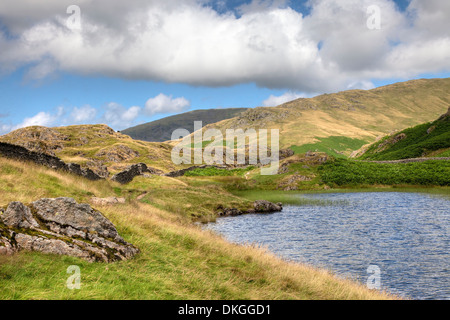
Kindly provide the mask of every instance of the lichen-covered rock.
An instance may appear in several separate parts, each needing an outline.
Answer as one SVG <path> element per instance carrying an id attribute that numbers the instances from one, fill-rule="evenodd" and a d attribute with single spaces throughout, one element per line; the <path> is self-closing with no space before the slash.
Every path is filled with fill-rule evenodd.
<path id="1" fill-rule="evenodd" d="M 4 212 L 0 214 L 0 254 L 11 254 L 21 250 L 36 251 L 53 254 L 74 256 L 90 261 L 110 262 L 129 259 L 139 252 L 137 248 L 125 241 L 118 233 L 114 225 L 98 211 L 86 204 L 78 204 L 73 198 L 57 198 L 55 199 L 41 199 L 26 206 L 19 202 L 12 202 Z"/>
<path id="2" fill-rule="evenodd" d="M 111 147 L 109 147 L 100 151 L 95 155 L 98 157 L 103 157 L 108 161 L 112 162 L 116 162 L 116 163 L 132 159 L 138 157 L 140 155 L 138 151 L 134 150 L 127 146 L 122 144 L 120 145 L 115 145 Z"/>
<path id="3" fill-rule="evenodd" d="M 55 152 L 59 152 L 63 149 L 63 145 L 65 141 L 69 140 L 69 137 L 60 133 L 54 129 L 40 126 L 33 126 L 24 128 L 13 131 L 10 133 L 3 136 L 4 141 L 9 141 L 13 143 L 21 146 L 29 150 L 50 155 L 55 156 Z"/>
<path id="4" fill-rule="evenodd" d="M 20 202 L 11 202 L 8 207 L 5 211 L 0 217 L 5 225 L 9 227 L 18 228 L 29 228 L 33 227 L 37 228 L 39 225 L 32 215 L 30 209 Z"/>

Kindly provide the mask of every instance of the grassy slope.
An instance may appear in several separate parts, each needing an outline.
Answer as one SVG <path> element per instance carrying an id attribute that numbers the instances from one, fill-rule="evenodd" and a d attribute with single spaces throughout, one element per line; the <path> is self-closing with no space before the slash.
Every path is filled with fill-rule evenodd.
<path id="1" fill-rule="evenodd" d="M 284 262 L 262 249 L 231 244 L 211 233 L 200 230 L 184 212 L 171 212 L 164 210 L 150 198 L 139 201 L 135 200 L 136 195 L 144 192 L 161 192 L 163 184 L 170 190 L 170 185 L 184 185 L 189 189 L 188 180 L 169 179 L 165 181 L 157 180 L 146 183 L 140 179 L 126 188 L 108 181 L 91 182 L 79 177 L 33 165 L 0 158 L 0 169 L 2 180 L 0 187 L 0 205 L 4 206 L 14 199 L 28 203 L 42 197 L 73 196 L 78 202 L 88 202 L 92 195 L 104 197 L 122 194 L 127 198 L 127 204 L 99 208 L 117 227 L 120 234 L 128 241 L 138 246 L 142 252 L 132 260 L 111 264 L 95 263 L 91 264 L 75 258 L 33 253 L 20 253 L 10 257 L 0 256 L 0 299 L 382 299 L 388 297 L 346 280 L 339 279 L 327 272 L 296 264 Z M 65 285 L 68 275 L 66 271 L 69 265 L 78 265 L 81 269 L 81 290 L 68 290 Z M 216 198 L 225 201 L 236 198 L 217 187 Z M 208 192 L 210 183 L 199 180 L 195 188 L 199 193 Z M 175 202 L 172 197 L 160 201 Z"/>
<path id="2" fill-rule="evenodd" d="M 445 192 L 449 192 L 450 180 L 450 161 L 440 160 L 412 163 L 374 163 L 329 157 L 328 161 L 324 162 L 318 161 L 326 155 L 322 153 L 317 153 L 313 156 L 295 155 L 280 162 L 280 174 L 269 176 L 261 176 L 259 168 L 241 170 L 237 173 L 232 171 L 229 176 L 224 176 L 224 172 L 231 172 L 227 170 L 198 169 L 194 172 L 198 179 L 202 178 L 204 182 L 219 184 L 233 194 L 254 200 L 260 198 L 275 202 L 302 204 L 303 199 L 292 199 L 290 191 L 282 191 L 289 187 L 296 187 L 294 193 L 309 191 L 317 192 L 334 188 L 369 188 L 378 187 L 383 189 L 404 187 L 412 190 L 419 187 L 434 187 Z"/>
<path id="3" fill-rule="evenodd" d="M 340 159 L 333 162 L 329 162 L 318 168 L 322 181 L 331 186 L 391 185 L 434 186 L 450 186 L 450 161 L 429 161 L 418 163 L 408 163 L 404 164 L 400 163 L 373 163 L 344 160 Z"/>
<path id="4" fill-rule="evenodd" d="M 121 132 L 135 139 L 147 141 L 167 141 L 171 139 L 171 135 L 174 130 L 181 128 L 186 129 L 191 132 L 193 132 L 194 126 L 194 121 L 202 121 L 203 125 L 205 125 L 234 117 L 238 114 L 246 110 L 245 108 L 230 108 L 226 109 L 220 109 L 198 110 L 193 111 L 168 117 L 126 129 Z"/>
<path id="5" fill-rule="evenodd" d="M 367 143 L 375 141 L 377 137 L 418 124 L 433 120 L 446 111 L 450 103 L 450 78 L 445 79 L 438 79 L 416 80 L 395 84 L 366 91 L 362 90 L 354 90 L 322 95 L 314 98 L 300 99 L 272 108 L 262 108 L 250 109 L 237 117 L 206 126 L 209 128 L 218 128 L 224 130 L 230 128 L 246 128 L 280 129 L 280 142 L 282 148 L 320 143 L 324 138 L 335 137 L 343 137 L 361 140 Z M 337 151 L 349 151 L 345 148 Z"/>
<path id="6" fill-rule="evenodd" d="M 92 166 L 100 165 L 107 166 L 109 171 L 113 173 L 119 172 L 131 164 L 143 162 L 152 167 L 165 171 L 175 170 L 177 168 L 173 164 L 170 157 L 171 147 L 163 143 L 146 142 L 133 139 L 126 135 L 116 132 L 105 125 L 74 125 L 76 126 L 59 127 L 55 128 L 31 127 L 20 129 L 0 137 L 1 141 L 18 144 L 35 151 L 52 152 L 57 156 L 67 163 L 72 162 L 83 165 Z M 120 150 L 124 147 L 136 153 L 134 154 L 127 154 Z M 44 137 L 42 132 L 46 132 L 48 130 L 52 131 Z M 35 145 L 39 145 L 40 150 L 36 149 Z"/>
<path id="7" fill-rule="evenodd" d="M 393 160 L 423 157 L 444 157 L 449 154 L 450 144 L 450 112 L 435 121 L 426 123 L 410 128 L 404 130 L 391 135 L 387 136 L 373 144 L 358 158 L 362 160 Z M 397 142 L 396 137 L 405 137 Z"/>
<path id="8" fill-rule="evenodd" d="M 354 138 L 354 139 L 346 137 L 332 136 L 327 138 L 323 138 L 315 137 L 319 142 L 306 144 L 299 146 L 291 146 L 291 149 L 297 154 L 302 154 L 311 151 L 320 152 L 324 152 L 328 154 L 337 158 L 343 158 L 347 157 L 355 150 L 357 150 L 366 144 L 367 142 L 364 140 Z"/>

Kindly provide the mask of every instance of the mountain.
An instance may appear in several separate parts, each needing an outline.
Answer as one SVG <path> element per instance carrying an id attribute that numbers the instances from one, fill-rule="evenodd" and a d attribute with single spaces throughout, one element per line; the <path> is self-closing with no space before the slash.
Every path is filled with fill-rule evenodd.
<path id="1" fill-rule="evenodd" d="M 322 151 L 348 156 L 354 151 L 366 144 L 374 142 L 378 138 L 390 133 L 433 120 L 446 111 L 450 104 L 450 78 L 444 79 L 426 79 L 414 80 L 385 86 L 370 90 L 352 90 L 331 94 L 325 94 L 312 98 L 302 98 L 281 105 L 277 107 L 261 107 L 249 109 L 233 118 L 207 125 L 205 129 L 212 128 L 217 128 L 225 132 L 225 129 L 246 129 L 250 128 L 259 129 L 280 129 L 280 148 L 290 148 L 299 153 L 310 151 Z"/>
<path id="2" fill-rule="evenodd" d="M 245 108 L 229 108 L 227 109 L 220 109 L 198 110 L 180 114 L 143 124 L 130 128 L 121 131 L 121 133 L 128 135 L 134 139 L 153 142 L 158 142 L 171 140 L 171 136 L 173 131 L 179 128 L 187 129 L 188 131 L 192 132 L 194 128 L 194 121 L 202 121 L 203 125 L 214 123 L 226 119 L 232 118 L 236 116 L 247 109 Z"/>
<path id="3" fill-rule="evenodd" d="M 380 140 L 365 148 L 359 158 L 363 160 L 396 160 L 423 157 L 450 157 L 450 107 L 446 113 L 433 122 L 429 122 L 388 135 Z"/>

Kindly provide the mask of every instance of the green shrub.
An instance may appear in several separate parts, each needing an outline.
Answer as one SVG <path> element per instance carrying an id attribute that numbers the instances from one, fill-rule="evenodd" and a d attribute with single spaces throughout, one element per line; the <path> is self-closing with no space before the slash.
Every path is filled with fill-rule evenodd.
<path id="1" fill-rule="evenodd" d="M 331 185 L 340 186 L 358 185 L 362 184 L 369 185 L 373 185 L 377 184 L 384 185 L 399 185 L 403 184 L 418 185 L 427 185 L 446 186 L 450 185 L 450 162 L 433 160 L 424 162 L 406 163 L 375 163 L 351 161 L 342 159 L 338 159 L 334 161 L 329 161 L 318 168 L 319 172 L 324 183 Z"/>

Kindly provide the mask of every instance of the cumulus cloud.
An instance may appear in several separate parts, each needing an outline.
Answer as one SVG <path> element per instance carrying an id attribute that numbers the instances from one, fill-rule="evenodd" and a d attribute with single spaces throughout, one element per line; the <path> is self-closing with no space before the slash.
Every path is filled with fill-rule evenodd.
<path id="1" fill-rule="evenodd" d="M 22 123 L 17 126 L 19 128 L 31 126 L 50 126 L 55 120 L 55 116 L 51 115 L 50 113 L 44 112 L 40 112 L 34 116 L 29 118 L 25 118 L 25 119 Z"/>
<path id="2" fill-rule="evenodd" d="M 68 119 L 64 121 L 71 124 L 82 124 L 91 123 L 96 117 L 97 113 L 97 109 L 89 105 L 85 105 L 81 107 L 74 107 Z"/>
<path id="3" fill-rule="evenodd" d="M 50 127 L 60 123 L 62 119 L 65 112 L 64 107 L 57 107 L 51 112 L 46 112 L 42 111 L 38 113 L 31 117 L 27 117 L 21 122 L 17 124 L 5 123 L 0 122 L 0 134 L 5 134 L 12 131 L 22 128 L 33 126 L 43 126 Z M 4 118 L 6 118 L 10 115 L 8 115 Z"/>
<path id="4" fill-rule="evenodd" d="M 60 106 L 48 112 L 40 112 L 33 116 L 26 118 L 18 124 L 13 124 L 4 122 L 11 116 L 8 114 L 0 114 L 0 135 L 4 134 L 17 129 L 32 126 L 58 126 L 84 124 L 104 123 L 110 126 L 116 130 L 122 130 L 136 124 L 138 117 L 151 116 L 158 113 L 177 113 L 185 110 L 191 106 L 190 101 L 183 97 L 175 98 L 161 93 L 158 96 L 148 99 L 144 107 L 136 106 L 127 107 L 115 102 L 108 103 L 101 108 L 101 113 L 99 109 L 87 104 L 80 107 L 76 106 L 72 107 Z"/>
<path id="5" fill-rule="evenodd" d="M 310 14 L 305 16 L 289 7 L 289 1 L 277 0 L 255 0 L 232 11 L 215 12 L 209 0 L 179 0 L 157 1 L 131 0 L 126 2 L 117 0 L 77 1 L 81 9 L 81 30 L 72 30 L 67 27 L 66 7 L 73 4 L 72 0 L 43 0 L 38 2 L 30 0 L 1 0 L 0 5 L 0 19 L 10 34 L 0 30 L 0 69 L 5 72 L 24 65 L 33 65 L 29 70 L 29 78 L 41 78 L 58 71 L 170 82 L 207 86 L 224 86 L 251 82 L 263 87 L 289 89 L 300 92 L 329 92 L 347 88 L 354 82 L 395 77 L 411 77 L 422 73 L 450 71 L 450 6 L 448 1 L 433 0 L 427 1 L 412 0 L 406 12 L 400 12 L 392 0 L 309 0 Z M 374 5 L 380 8 L 381 28 L 375 31 L 367 27 L 367 8 Z"/>
<path id="6" fill-rule="evenodd" d="M 127 108 L 115 102 L 111 102 L 105 106 L 105 111 L 101 119 L 105 123 L 111 126 L 120 130 L 124 129 L 133 125 L 135 120 L 139 115 L 141 108 L 137 106 L 133 106 L 129 108 Z"/>
<path id="7" fill-rule="evenodd" d="M 52 126 L 55 122 L 57 120 L 58 116 L 57 114 L 52 114 L 49 112 L 40 112 L 35 115 L 34 116 L 25 118 L 21 123 L 15 125 L 7 124 L 1 124 L 0 127 L 0 133 L 4 134 L 14 130 L 26 127 L 33 126 Z"/>
<path id="8" fill-rule="evenodd" d="M 162 93 L 157 96 L 153 98 L 148 99 L 145 105 L 145 112 L 147 115 L 151 115 L 159 113 L 178 113 L 185 110 L 191 106 L 190 101 L 182 97 L 176 98 L 172 98 L 172 96 L 168 96 Z"/>

